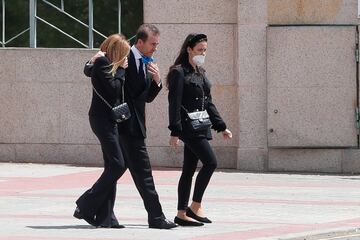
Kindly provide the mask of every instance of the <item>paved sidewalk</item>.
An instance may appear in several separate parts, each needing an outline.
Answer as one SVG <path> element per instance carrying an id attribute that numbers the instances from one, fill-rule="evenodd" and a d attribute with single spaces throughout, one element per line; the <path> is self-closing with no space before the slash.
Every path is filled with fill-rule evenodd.
<path id="1" fill-rule="evenodd" d="M 163 230 L 149 229 L 147 225 L 147 216 L 138 193 L 128 172 L 123 176 L 118 185 L 118 197 L 116 202 L 115 211 L 120 223 L 125 225 L 126 229 L 96 229 L 79 220 L 72 217 L 76 198 L 93 183 L 101 173 L 101 168 L 76 167 L 60 165 L 19 164 L 11 163 L 0 163 L 0 240 L 91 240 L 95 239 L 108 240 L 146 240 L 150 239 L 163 240 L 189 239 L 196 240 L 284 239 L 360 239 L 360 232 L 356 230 L 360 225 L 360 176 L 303 175 L 293 174 L 262 174 L 216 171 L 204 197 L 204 206 L 209 217 L 214 223 L 198 228 L 178 228 L 171 230 Z M 165 169 L 153 171 L 156 184 L 165 213 L 172 220 L 176 212 L 177 184 L 180 173 L 179 169 Z"/>

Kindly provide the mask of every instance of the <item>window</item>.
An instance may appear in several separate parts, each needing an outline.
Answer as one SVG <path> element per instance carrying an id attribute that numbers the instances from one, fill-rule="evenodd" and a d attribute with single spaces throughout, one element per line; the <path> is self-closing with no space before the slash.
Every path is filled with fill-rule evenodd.
<path id="1" fill-rule="evenodd" d="M 87 26 L 89 23 L 89 0 L 33 0 L 37 3 L 36 12 L 36 47 L 57 48 L 84 48 L 89 42 L 89 32 Z M 0 25 L 1 30 L 0 41 L 4 47 L 30 47 L 30 31 L 29 26 L 30 4 L 31 0 L 26 1 L 22 0 L 5 0 L 4 6 L 1 6 L 0 17 L 1 24 Z M 103 35 L 107 36 L 118 31 L 118 4 L 119 0 L 92 0 L 93 6 L 93 24 L 95 31 L 93 31 L 93 45 L 96 49 L 104 39 Z M 132 37 L 136 32 L 137 28 L 143 23 L 143 0 L 121 0 L 121 32 L 128 38 Z M 2 15 L 5 6 L 5 16 Z M 72 37 L 66 36 L 67 33 Z M 77 19 L 71 19 L 72 16 Z"/>

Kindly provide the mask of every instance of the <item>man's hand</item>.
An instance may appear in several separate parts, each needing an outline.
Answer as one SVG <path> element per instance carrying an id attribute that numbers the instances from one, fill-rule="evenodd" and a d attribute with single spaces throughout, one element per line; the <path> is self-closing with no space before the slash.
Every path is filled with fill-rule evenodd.
<path id="1" fill-rule="evenodd" d="M 105 56 L 105 52 L 99 51 L 90 59 L 90 63 L 93 64 L 97 58 Z"/>
<path id="2" fill-rule="evenodd" d="M 152 79 L 158 84 L 160 84 L 161 81 L 160 76 L 160 71 L 158 65 L 155 63 L 152 62 L 147 65 L 148 71 L 152 76 Z"/>

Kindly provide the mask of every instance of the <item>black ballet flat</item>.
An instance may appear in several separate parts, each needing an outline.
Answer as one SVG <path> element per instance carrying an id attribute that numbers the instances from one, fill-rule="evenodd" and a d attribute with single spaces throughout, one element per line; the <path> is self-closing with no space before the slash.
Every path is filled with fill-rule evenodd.
<path id="1" fill-rule="evenodd" d="M 192 226 L 194 227 L 203 226 L 204 224 L 200 222 L 192 221 L 185 220 L 178 217 L 175 217 L 174 220 L 174 222 L 178 224 L 180 226 Z"/>
<path id="2" fill-rule="evenodd" d="M 212 223 L 212 221 L 206 217 L 201 217 L 197 215 L 189 208 L 187 208 L 186 213 L 187 216 L 192 218 L 200 222 L 205 223 Z"/>

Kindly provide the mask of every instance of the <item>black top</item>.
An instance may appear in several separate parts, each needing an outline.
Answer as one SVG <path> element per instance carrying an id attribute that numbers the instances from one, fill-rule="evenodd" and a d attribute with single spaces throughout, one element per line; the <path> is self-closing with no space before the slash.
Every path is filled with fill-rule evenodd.
<path id="1" fill-rule="evenodd" d="M 114 77 L 110 72 L 111 68 L 109 59 L 105 57 L 99 57 L 95 62 L 91 74 L 91 80 L 93 86 L 96 90 L 112 107 L 119 105 L 122 101 L 122 85 L 124 84 L 125 70 L 119 67 Z M 93 91 L 92 101 L 89 112 L 89 116 L 100 116 L 112 119 L 110 114 L 111 110 L 109 106 Z"/>
<path id="2" fill-rule="evenodd" d="M 146 138 L 145 111 L 145 104 L 153 101 L 158 94 L 162 88 L 162 85 L 158 86 L 155 81 L 151 80 L 152 79 L 145 80 L 143 75 L 139 74 L 136 64 L 136 60 L 134 55 L 131 50 L 128 59 L 128 67 L 125 71 L 125 101 L 128 105 L 131 113 L 131 118 L 119 124 L 119 129 L 120 133 L 133 136 L 142 138 Z M 94 65 L 86 64 L 84 70 L 85 75 L 88 76 L 93 73 L 92 66 L 95 70 L 96 61 Z"/>
<path id="3" fill-rule="evenodd" d="M 185 123 L 187 119 L 186 111 L 182 107 L 182 106 L 189 112 L 204 110 L 202 109 L 203 93 L 204 93 L 204 108 L 209 114 L 213 129 L 219 132 L 223 131 L 227 128 L 225 123 L 220 116 L 214 104 L 213 105 L 210 89 L 211 89 L 211 85 L 205 74 L 205 70 L 201 69 L 196 73 L 191 65 L 178 65 L 170 70 L 168 82 L 169 82 L 169 92 L 168 96 L 169 106 L 169 128 L 171 131 L 171 136 L 177 136 L 181 138 L 189 138 L 204 137 L 208 139 L 212 139 L 210 130 L 206 130 L 202 132 L 194 132 L 189 129 Z"/>

